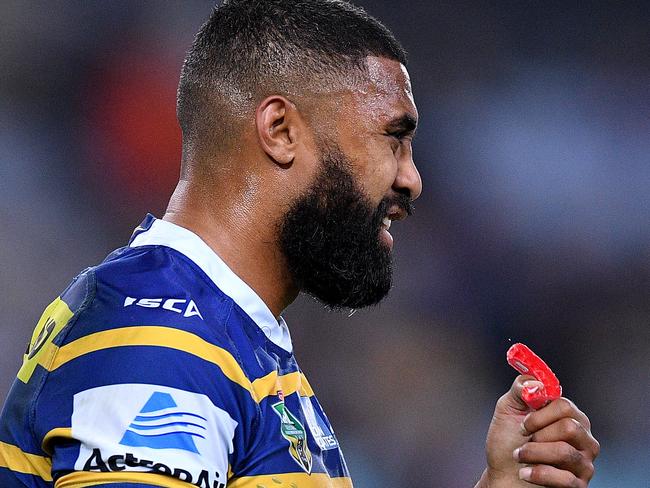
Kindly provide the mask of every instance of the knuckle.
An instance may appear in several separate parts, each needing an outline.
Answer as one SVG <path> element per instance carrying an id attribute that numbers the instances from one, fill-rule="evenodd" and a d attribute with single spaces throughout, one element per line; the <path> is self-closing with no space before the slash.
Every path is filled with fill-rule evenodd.
<path id="1" fill-rule="evenodd" d="M 586 486 L 585 482 L 578 478 L 576 478 L 575 475 L 571 481 L 571 488 L 586 488 L 587 484 Z"/>
<path id="2" fill-rule="evenodd" d="M 566 478 L 566 483 L 565 483 L 568 488 L 584 488 L 585 485 L 583 484 L 582 480 L 581 480 L 572 473 L 567 473 Z"/>
<path id="3" fill-rule="evenodd" d="M 558 408 L 561 415 L 565 417 L 571 416 L 572 413 L 574 413 L 575 406 L 572 401 L 564 397 L 558 398 Z"/>
<path id="4" fill-rule="evenodd" d="M 595 468 L 593 464 L 594 463 L 588 462 L 585 467 L 584 472 L 585 475 L 587 480 L 591 480 L 595 472 Z"/>
<path id="5" fill-rule="evenodd" d="M 582 427 L 579 422 L 572 418 L 565 418 L 560 422 L 562 422 L 561 426 L 562 432 L 566 434 L 568 437 L 573 438 L 581 431 Z"/>
<path id="6" fill-rule="evenodd" d="M 600 453 L 601 447 L 599 442 L 594 437 L 593 442 L 593 451 L 592 449 L 594 460 Z"/>
<path id="7" fill-rule="evenodd" d="M 582 463 L 584 458 L 583 454 L 578 450 L 570 446 L 567 446 L 566 451 L 566 458 L 571 465 L 577 465 Z"/>
<path id="8" fill-rule="evenodd" d="M 564 442 L 560 444 L 557 448 L 556 454 L 559 461 L 562 465 L 571 466 L 576 466 L 582 464 L 584 457 L 583 453 L 569 444 Z"/>
<path id="9" fill-rule="evenodd" d="M 497 407 L 501 407 L 505 405 L 509 402 L 509 393 L 505 393 L 498 399 L 496 405 Z"/>

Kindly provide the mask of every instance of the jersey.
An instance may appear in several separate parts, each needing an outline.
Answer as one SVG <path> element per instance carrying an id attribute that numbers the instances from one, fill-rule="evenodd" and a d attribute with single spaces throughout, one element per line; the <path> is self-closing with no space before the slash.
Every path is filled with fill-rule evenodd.
<path id="1" fill-rule="evenodd" d="M 178 487 L 227 488 L 347 488 L 353 486 L 334 432 L 307 379 L 296 362 L 285 319 L 276 319 L 260 297 L 197 235 L 184 228 L 148 215 L 126 246 L 111 253 L 100 265 L 84 270 L 42 314 L 0 417 L 0 487 L 77 488 L 97 485 L 108 488 Z"/>

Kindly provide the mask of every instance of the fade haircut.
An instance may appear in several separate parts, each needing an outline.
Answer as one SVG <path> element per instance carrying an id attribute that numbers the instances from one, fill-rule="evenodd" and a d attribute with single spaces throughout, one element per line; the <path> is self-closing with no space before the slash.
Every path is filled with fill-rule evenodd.
<path id="1" fill-rule="evenodd" d="M 386 57 L 406 65 L 406 52 L 388 29 L 361 8 L 340 0 L 225 0 L 221 6 L 215 7 L 209 19 L 200 29 L 185 59 L 180 78 L 177 101 L 177 114 L 186 144 L 195 144 L 197 138 L 223 138 L 235 116 L 247 114 L 264 97 L 274 94 L 286 95 L 306 93 L 317 93 L 338 85 L 348 86 L 356 80 L 367 79 L 366 56 Z"/>

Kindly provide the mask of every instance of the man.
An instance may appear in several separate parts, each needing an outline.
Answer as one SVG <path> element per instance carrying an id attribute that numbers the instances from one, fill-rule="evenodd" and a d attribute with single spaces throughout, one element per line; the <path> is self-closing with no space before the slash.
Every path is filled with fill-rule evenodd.
<path id="1" fill-rule="evenodd" d="M 0 430 L 0 485 L 68 488 L 101 487 L 350 487 L 352 483 L 335 433 L 293 355 L 289 331 L 280 314 L 303 290 L 333 308 L 359 308 L 377 303 L 388 293 L 391 281 L 392 221 L 406 218 L 421 190 L 421 181 L 412 159 L 411 142 L 418 118 L 405 65 L 405 52 L 385 27 L 359 9 L 338 0 L 232 0 L 219 7 L 200 30 L 183 66 L 178 94 L 178 117 L 183 133 L 182 176 L 162 220 L 149 215 L 135 231 L 128 246 L 112 253 L 102 264 L 85 271 L 43 312 L 4 410 Z M 531 413 L 520 398 L 527 377 L 520 377 L 498 403 L 487 441 L 487 467 L 477 487 L 531 486 L 585 487 L 591 477 L 598 445 L 589 432 L 589 419 L 565 398 Z"/>

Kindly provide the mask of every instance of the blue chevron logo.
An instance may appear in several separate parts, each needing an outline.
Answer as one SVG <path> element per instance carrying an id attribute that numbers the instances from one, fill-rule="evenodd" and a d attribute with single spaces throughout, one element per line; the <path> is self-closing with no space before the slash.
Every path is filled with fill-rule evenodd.
<path id="1" fill-rule="evenodd" d="M 203 417 L 191 412 L 182 411 L 169 393 L 154 392 L 144 405 L 126 430 L 119 444 L 134 447 L 147 447 L 155 449 L 179 449 L 200 454 L 193 439 L 197 437 L 205 439 L 203 434 L 206 429 L 207 420 Z"/>

